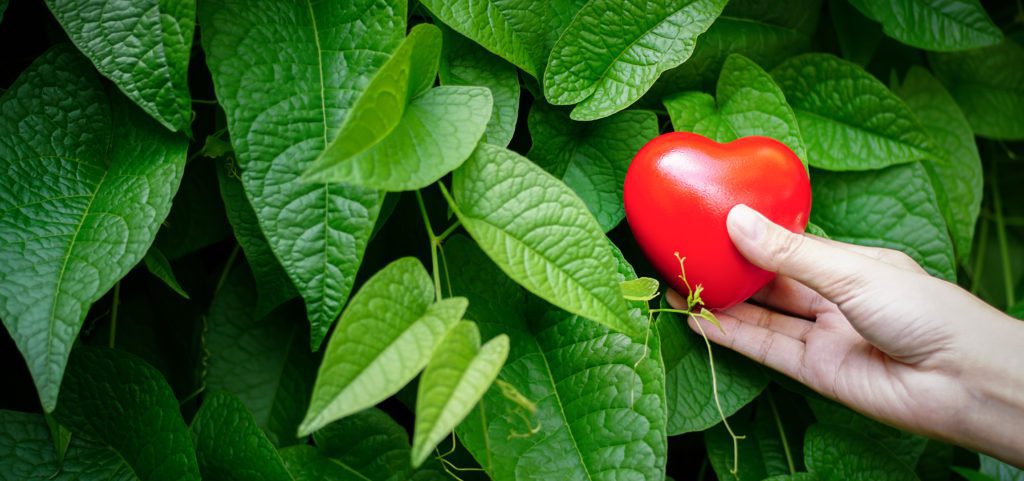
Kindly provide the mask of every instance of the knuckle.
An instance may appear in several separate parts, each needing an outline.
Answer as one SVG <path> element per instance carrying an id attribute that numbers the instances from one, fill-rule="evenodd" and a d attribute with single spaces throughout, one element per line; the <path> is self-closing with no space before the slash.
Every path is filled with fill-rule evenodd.
<path id="1" fill-rule="evenodd" d="M 766 362 L 775 341 L 775 336 L 770 334 L 766 334 L 763 338 L 756 353 L 756 358 L 759 362 L 763 364 Z"/>
<path id="2" fill-rule="evenodd" d="M 794 235 L 786 231 L 780 229 L 772 234 L 769 239 L 769 246 L 768 252 L 771 257 L 771 261 L 776 265 L 781 265 L 792 261 L 801 251 L 806 241 L 805 237 L 798 235 Z"/>

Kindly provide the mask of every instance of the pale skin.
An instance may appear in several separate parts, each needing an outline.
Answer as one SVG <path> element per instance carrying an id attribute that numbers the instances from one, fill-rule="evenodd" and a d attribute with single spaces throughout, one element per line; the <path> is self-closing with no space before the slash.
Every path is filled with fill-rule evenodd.
<path id="1" fill-rule="evenodd" d="M 742 204 L 731 210 L 726 225 L 735 246 L 753 264 L 778 274 L 776 279 L 743 303 L 716 314 L 725 330 L 703 329 L 709 339 L 764 364 L 865 415 L 900 428 L 983 452 L 1016 466 L 1024 466 L 1024 323 L 1000 312 L 954 284 L 929 276 L 911 257 L 894 250 L 865 247 L 789 232 Z M 666 297 L 675 308 L 686 309 L 686 299 L 671 290 Z M 695 329 L 695 318 L 689 319 L 690 327 Z"/>

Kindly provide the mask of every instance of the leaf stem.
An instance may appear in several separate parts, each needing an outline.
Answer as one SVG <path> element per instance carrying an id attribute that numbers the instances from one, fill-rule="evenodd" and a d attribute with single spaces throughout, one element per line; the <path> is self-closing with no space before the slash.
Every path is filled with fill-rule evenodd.
<path id="1" fill-rule="evenodd" d="M 435 292 L 435 299 L 439 302 L 442 298 L 440 273 L 437 250 L 440 245 L 438 237 L 434 233 L 432 229 L 428 213 L 420 191 L 418 189 L 415 193 L 417 201 L 427 234 L 430 246 L 431 263 Z"/>
<path id="2" fill-rule="evenodd" d="M 648 311 L 652 313 L 665 312 L 674 313 L 678 314 L 687 315 L 693 315 L 689 310 L 684 310 L 665 308 L 655 308 Z"/>
<path id="3" fill-rule="evenodd" d="M 109 337 L 108 341 L 108 345 L 112 350 L 115 346 L 117 322 L 120 300 L 120 288 L 121 284 L 119 280 L 114 287 L 111 312 L 111 320 Z"/>
<path id="4" fill-rule="evenodd" d="M 216 296 L 219 291 L 225 283 L 229 273 L 235 262 L 240 251 L 240 245 L 236 243 L 228 258 L 216 284 L 213 292 L 213 296 Z"/>
<path id="5" fill-rule="evenodd" d="M 218 101 L 217 100 L 197 99 L 191 99 L 192 103 L 208 105 L 217 105 Z"/>
<path id="6" fill-rule="evenodd" d="M 717 409 L 721 417 L 722 422 L 731 438 L 732 438 L 734 459 L 733 467 L 729 472 L 735 476 L 738 472 L 738 462 L 739 456 L 738 441 L 745 437 L 736 435 L 731 427 L 721 406 L 717 385 L 717 378 L 714 365 L 714 361 L 712 347 L 708 338 L 701 325 L 700 320 L 695 320 L 695 324 L 698 328 L 706 345 L 709 358 L 713 395 Z"/>
<path id="7" fill-rule="evenodd" d="M 790 448 L 776 403 L 769 387 L 769 388 L 765 390 L 766 396 L 774 418 L 777 430 L 778 430 L 784 452 L 789 470 L 791 474 L 795 475 L 796 471 L 795 466 Z"/>
<path id="8" fill-rule="evenodd" d="M 444 231 L 441 234 L 437 235 L 437 239 L 438 243 L 441 243 L 459 227 L 461 226 L 461 222 L 457 219 L 453 224 Z"/>
<path id="9" fill-rule="evenodd" d="M 1001 193 L 999 187 L 997 171 L 998 162 L 994 162 L 991 173 L 992 177 L 991 179 L 993 194 L 994 207 L 996 220 L 997 236 L 1000 252 L 1005 293 L 1007 308 L 1016 304 L 1013 279 L 1006 233 L 1006 226 L 1003 217 Z"/>

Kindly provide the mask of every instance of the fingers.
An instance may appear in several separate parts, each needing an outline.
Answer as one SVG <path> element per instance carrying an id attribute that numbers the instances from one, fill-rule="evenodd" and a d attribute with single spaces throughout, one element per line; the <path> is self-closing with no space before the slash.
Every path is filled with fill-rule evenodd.
<path id="1" fill-rule="evenodd" d="M 820 294 L 806 286 L 788 277 L 782 276 L 776 276 L 772 281 L 753 295 L 751 299 L 761 304 L 807 319 L 815 319 L 819 314 L 838 310 L 835 304 L 825 298 Z"/>
<path id="2" fill-rule="evenodd" d="M 800 341 L 805 341 L 808 334 L 815 326 L 814 322 L 790 316 L 747 303 L 742 303 L 725 310 L 721 313 L 738 319 L 748 324 L 752 324 L 769 330 L 777 332 Z"/>
<path id="3" fill-rule="evenodd" d="M 738 250 L 752 263 L 766 270 L 790 277 L 818 292 L 827 299 L 841 306 L 843 302 L 858 295 L 876 278 L 879 270 L 893 270 L 894 268 L 867 256 L 809 237 L 793 233 L 777 225 L 747 206 L 740 204 L 731 210 L 727 219 L 728 232 Z"/>
<path id="4" fill-rule="evenodd" d="M 744 322 L 728 314 L 722 313 L 718 318 L 724 331 L 715 328 L 706 323 L 700 327 L 712 342 L 732 349 L 745 356 L 798 380 L 802 380 L 801 375 L 806 343 L 781 333 L 757 325 Z M 692 330 L 700 332 L 697 326 L 698 318 L 690 316 L 687 322 Z"/>

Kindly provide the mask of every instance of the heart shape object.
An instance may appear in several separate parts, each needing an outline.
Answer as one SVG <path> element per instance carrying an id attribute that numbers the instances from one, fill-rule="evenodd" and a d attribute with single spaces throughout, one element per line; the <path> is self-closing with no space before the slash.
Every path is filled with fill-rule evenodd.
<path id="1" fill-rule="evenodd" d="M 745 300 L 773 279 L 774 274 L 759 268 L 747 261 L 734 246 L 727 231 L 726 219 L 731 207 L 743 203 L 760 212 L 774 222 L 794 232 L 802 233 L 809 219 L 811 204 L 811 189 L 807 172 L 800 160 L 789 148 L 774 139 L 752 136 L 722 144 L 697 134 L 673 131 L 654 138 L 636 154 L 627 172 L 624 187 L 624 201 L 627 220 L 638 243 L 659 274 L 679 293 L 686 295 L 689 290 L 680 277 L 680 263 L 675 253 L 685 257 L 685 271 L 689 286 L 702 285 L 704 306 L 711 309 L 725 309 Z"/>

